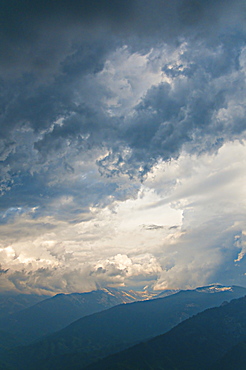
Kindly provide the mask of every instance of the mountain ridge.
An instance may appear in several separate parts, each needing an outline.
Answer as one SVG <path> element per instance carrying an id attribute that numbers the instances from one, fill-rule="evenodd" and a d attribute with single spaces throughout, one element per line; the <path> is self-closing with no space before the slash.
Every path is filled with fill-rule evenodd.
<path id="1" fill-rule="evenodd" d="M 208 370 L 244 370 L 246 357 L 245 353 L 246 337 L 246 295 L 245 297 L 233 300 L 229 303 L 221 305 L 220 307 L 210 308 L 186 320 L 175 327 L 165 334 L 156 337 L 150 340 L 110 356 L 86 367 L 85 370 L 118 370 L 122 369 L 141 370 L 161 369 L 166 370 Z M 242 356 L 238 359 L 234 357 L 236 353 Z"/>
<path id="2" fill-rule="evenodd" d="M 80 318 L 101 311 L 119 304 L 125 304 L 139 300 L 146 299 L 150 296 L 146 293 L 142 294 L 139 292 L 118 290 L 113 288 L 104 288 L 104 289 L 81 293 L 74 293 L 68 294 L 60 293 L 52 297 L 43 300 L 30 307 L 24 309 L 0 319 L 0 329 L 16 336 L 21 336 L 24 341 L 27 344 L 51 333 L 60 330 Z"/>
<path id="3" fill-rule="evenodd" d="M 234 288 L 212 293 L 193 290 L 181 291 L 175 294 L 162 298 L 119 305 L 103 311 L 82 318 L 72 323 L 65 328 L 41 340 L 26 347 L 21 348 L 8 353 L 7 357 L 12 365 L 18 361 L 18 369 L 43 369 L 47 368 L 58 369 L 69 369 L 71 357 L 80 356 L 80 366 L 85 366 L 99 358 L 124 349 L 142 341 L 149 339 L 166 332 L 184 320 L 202 311 L 207 308 L 221 305 L 224 302 L 246 294 L 246 289 L 241 287 L 234 287 Z M 27 358 L 23 363 L 23 356 Z M 66 359 L 67 357 L 68 363 L 66 368 Z"/>
<path id="4" fill-rule="evenodd" d="M 28 294 L 14 293 L 1 293 L 0 296 L 0 318 L 4 317 L 8 315 L 16 313 L 22 310 L 32 306 L 46 299 L 51 298 L 47 295 Z"/>

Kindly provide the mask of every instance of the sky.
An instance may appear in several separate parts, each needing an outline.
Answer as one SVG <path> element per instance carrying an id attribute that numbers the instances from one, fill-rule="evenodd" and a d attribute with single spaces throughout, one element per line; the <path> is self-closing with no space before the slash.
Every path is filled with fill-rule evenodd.
<path id="1" fill-rule="evenodd" d="M 187 289 L 215 283 L 246 286 L 246 43 L 246 5 L 244 0 L 111 0 L 2 0 L 0 4 L 0 89 L 1 93 L 0 126 L 0 292 L 14 292 L 47 294 L 81 292 L 107 287 L 142 290 Z"/>

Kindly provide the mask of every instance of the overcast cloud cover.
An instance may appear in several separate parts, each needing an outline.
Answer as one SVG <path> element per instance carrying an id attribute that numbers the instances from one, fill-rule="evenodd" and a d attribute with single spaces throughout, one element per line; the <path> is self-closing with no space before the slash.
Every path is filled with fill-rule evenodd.
<path id="1" fill-rule="evenodd" d="M 12 291 L 49 293 L 64 292 L 81 292 L 106 286 L 160 289 L 187 288 L 214 283 L 246 285 L 245 267 L 246 241 L 246 104 L 246 6 L 243 0 L 84 0 L 36 0 L 2 0 L 0 6 L 0 87 L 1 91 L 0 152 L 0 258 L 0 291 Z"/>

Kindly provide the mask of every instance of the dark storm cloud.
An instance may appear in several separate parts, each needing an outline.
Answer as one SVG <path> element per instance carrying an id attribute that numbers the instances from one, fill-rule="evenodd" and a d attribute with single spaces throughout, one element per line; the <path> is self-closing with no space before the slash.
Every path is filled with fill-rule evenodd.
<path id="1" fill-rule="evenodd" d="M 0 13 L 1 26 L 0 31 L 4 53 L 1 53 L 1 63 L 4 69 L 8 71 L 11 67 L 15 69 L 15 74 L 23 70 L 28 73 L 37 72 L 41 72 L 58 68 L 59 63 L 70 53 L 74 42 L 81 38 L 87 39 L 93 37 L 94 32 L 98 35 L 97 25 L 100 29 L 101 25 L 112 27 L 118 23 L 121 24 L 127 18 L 131 12 L 131 1 L 110 1 L 98 0 L 90 1 L 86 0 L 80 1 L 76 0 L 72 2 L 66 0 L 62 1 L 35 1 L 29 0 L 19 1 L 14 0 L 1 2 Z"/>
<path id="2" fill-rule="evenodd" d="M 110 167 L 112 175 L 118 171 L 127 173 L 130 175 L 134 174 L 134 169 L 142 176 L 147 173 L 158 159 L 168 160 L 172 158 L 177 158 L 184 147 L 188 151 L 200 154 L 204 152 L 215 152 L 227 141 L 245 137 L 246 124 L 245 115 L 245 105 L 242 93 L 246 89 L 244 73 L 239 64 L 239 56 L 244 42 L 239 35 L 237 41 L 233 45 L 231 40 L 214 49 L 206 47 L 201 43 L 193 44 L 180 58 L 180 64 L 176 66 L 164 65 L 163 70 L 167 76 L 172 75 L 172 83 L 162 83 L 151 88 L 136 107 L 133 118 L 126 118 L 118 137 L 122 140 L 117 142 L 117 146 L 113 147 L 113 151 L 100 161 L 99 165 L 108 176 Z M 132 150 L 126 161 L 118 151 L 122 142 Z M 231 57 L 226 59 L 227 63 L 225 67 L 224 59 L 227 54 Z"/>
<path id="3" fill-rule="evenodd" d="M 225 26 L 225 21 L 230 25 L 240 20 L 244 21 L 245 10 L 243 1 L 234 1 L 232 5 L 231 1 L 167 0 L 156 0 L 151 2 L 140 0 L 127 0 L 123 1 L 117 0 L 80 0 L 70 1 L 66 0 L 58 1 L 6 0 L 1 2 L 0 11 L 0 28 L 3 52 L 0 57 L 3 70 L 19 73 L 23 70 L 28 73 L 43 73 L 47 70 L 55 71 L 59 67 L 59 63 L 84 39 L 92 41 L 96 38 L 102 38 L 102 34 L 108 39 L 110 34 L 114 33 L 118 37 L 137 37 L 152 38 L 153 44 L 153 37 L 165 42 L 174 41 L 178 37 L 186 36 L 193 37 L 212 37 L 219 30 Z"/>
<path id="4" fill-rule="evenodd" d="M 174 1 L 98 1 L 10 1 L 1 1 L 0 10 L 0 32 L 3 50 L 0 54 L 2 78 L 0 82 L 1 92 L 1 190 L 4 195 L 2 208 L 15 205 L 35 207 L 65 194 L 73 196 L 77 199 L 78 208 L 83 208 L 79 201 L 89 192 L 86 204 L 98 204 L 99 199 L 106 198 L 118 190 L 117 183 L 106 184 L 93 178 L 97 185 L 90 186 L 90 178 L 85 185 L 70 179 L 77 174 L 74 161 L 84 157 L 95 148 L 102 152 L 100 157 L 91 155 L 91 163 L 97 162 L 100 173 L 109 176 L 123 174 L 142 179 L 158 159 L 168 160 L 177 157 L 185 145 L 190 152 L 212 151 L 219 148 L 224 142 L 239 137 L 245 131 L 244 106 L 241 102 L 242 115 L 236 115 L 237 102 L 245 89 L 245 83 L 240 74 L 239 55 L 244 43 L 244 22 L 245 11 L 243 2 L 215 1 L 178 0 Z M 187 39 L 187 49 L 180 57 L 180 65 L 162 65 L 163 72 L 173 83 L 162 83 L 149 89 L 134 109 L 131 116 L 112 117 L 105 110 L 103 98 L 111 96 L 107 86 L 99 87 L 93 79 L 103 70 L 106 61 L 115 49 L 125 44 L 129 45 L 129 50 L 143 52 L 162 43 L 169 43 L 177 47 Z M 220 119 L 216 116 L 221 109 L 227 109 L 232 100 L 234 105 L 233 119 Z M 65 176 L 70 180 L 70 187 L 63 180 Z"/>

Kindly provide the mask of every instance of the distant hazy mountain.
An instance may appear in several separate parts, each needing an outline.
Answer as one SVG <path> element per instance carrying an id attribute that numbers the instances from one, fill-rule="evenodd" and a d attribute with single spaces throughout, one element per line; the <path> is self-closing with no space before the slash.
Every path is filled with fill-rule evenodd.
<path id="1" fill-rule="evenodd" d="M 19 346 L 20 345 L 24 343 L 21 340 L 21 338 L 17 338 L 13 335 L 9 333 L 2 331 L 0 331 L 0 354 L 5 350 L 15 347 Z"/>
<path id="2" fill-rule="evenodd" d="M 27 343 L 37 339 L 45 335 L 52 333 L 65 327 L 74 321 L 82 317 L 101 311 L 119 304 L 132 302 L 148 298 L 148 294 L 131 291 L 123 291 L 111 288 L 84 293 L 59 294 L 51 298 L 46 299 L 38 303 L 33 306 L 0 319 L 0 329 L 20 337 Z"/>
<path id="3" fill-rule="evenodd" d="M 165 334 L 144 343 L 142 343 L 120 353 L 111 356 L 88 367 L 88 370 L 120 370 L 124 369 L 141 370 L 161 369 L 166 370 L 230 370 L 246 370 L 246 349 L 245 342 L 240 342 L 246 339 L 246 297 L 233 301 L 218 308 L 213 308 L 205 311 L 183 322 Z"/>
<path id="4" fill-rule="evenodd" d="M 26 294 L 2 294 L 4 293 L 0 294 L 0 318 L 10 314 L 12 314 L 31 306 L 43 300 L 48 298 L 49 297 L 44 295 Z"/>
<path id="5" fill-rule="evenodd" d="M 161 298 L 174 294 L 179 292 L 181 290 L 166 290 L 162 291 L 163 292 L 157 294 L 154 298 Z"/>
<path id="6" fill-rule="evenodd" d="M 73 323 L 64 329 L 32 345 L 13 350 L 5 359 L 9 364 L 13 365 L 17 364 L 16 369 L 78 369 L 83 367 L 101 357 L 101 358 L 116 352 L 140 342 L 164 333 L 172 328 L 185 319 L 207 308 L 221 305 L 225 301 L 229 301 L 235 297 L 239 297 L 246 294 L 246 289 L 239 287 L 232 287 L 225 289 L 222 288 L 213 290 L 210 286 L 209 289 L 202 289 L 183 291 L 177 293 L 163 298 L 117 306 L 112 308 L 83 318 Z"/>

